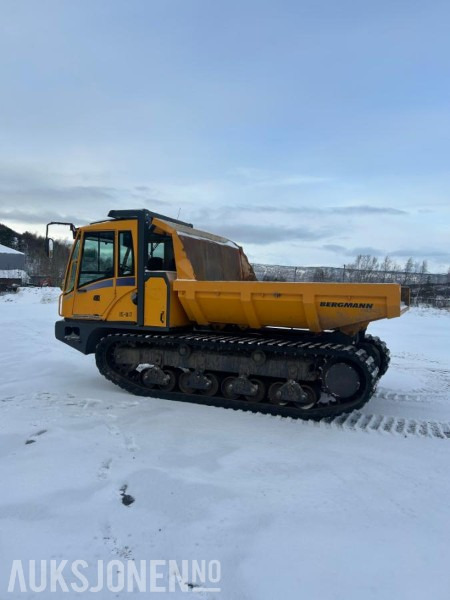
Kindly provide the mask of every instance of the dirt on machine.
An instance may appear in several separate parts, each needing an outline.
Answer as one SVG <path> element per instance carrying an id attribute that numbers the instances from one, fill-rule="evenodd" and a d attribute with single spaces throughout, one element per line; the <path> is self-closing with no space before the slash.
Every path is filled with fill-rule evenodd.
<path id="1" fill-rule="evenodd" d="M 106 220 L 78 228 L 70 224 L 74 239 L 59 305 L 60 320 L 55 325 L 56 338 L 84 354 L 95 354 L 98 370 L 111 382 L 134 394 L 294 417 L 320 419 L 359 409 L 371 398 L 381 377 L 389 366 L 389 350 L 383 341 L 366 333 L 371 321 L 401 316 L 409 307 L 409 289 L 396 284 L 272 282 L 258 281 L 242 248 L 231 240 L 196 229 L 190 224 L 143 209 L 110 211 Z M 47 226 L 46 248 L 52 252 Z"/>

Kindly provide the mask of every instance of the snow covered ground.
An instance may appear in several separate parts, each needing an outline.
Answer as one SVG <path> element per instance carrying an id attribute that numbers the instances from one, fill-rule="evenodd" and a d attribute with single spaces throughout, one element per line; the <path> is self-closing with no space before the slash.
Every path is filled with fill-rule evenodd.
<path id="1" fill-rule="evenodd" d="M 99 376 L 92 356 L 84 356 L 54 340 L 53 323 L 57 317 L 57 289 L 23 289 L 16 295 L 0 295 L 0 479 L 3 493 L 0 498 L 0 599 L 61 597 L 63 593 L 20 592 L 17 580 L 13 592 L 7 592 L 12 560 L 86 560 L 86 575 L 95 585 L 97 561 L 220 560 L 221 568 L 220 592 L 197 591 L 196 597 L 230 600 L 351 599 L 447 599 L 450 587 L 449 552 L 450 526 L 450 439 L 446 435 L 450 418 L 450 313 L 416 309 L 399 319 L 372 325 L 371 332 L 385 339 L 393 354 L 392 363 L 375 396 L 360 414 L 340 425 L 315 424 L 201 406 L 132 397 Z M 104 588 L 94 598 L 143 597 L 138 591 L 115 593 Z M 187 595 L 177 587 L 168 597 L 179 598 Z M 62 596 L 75 599 L 87 595 L 70 591 Z M 123 503 L 125 494 L 136 500 L 128 506 Z M 191 576 L 187 590 L 196 592 Z"/>

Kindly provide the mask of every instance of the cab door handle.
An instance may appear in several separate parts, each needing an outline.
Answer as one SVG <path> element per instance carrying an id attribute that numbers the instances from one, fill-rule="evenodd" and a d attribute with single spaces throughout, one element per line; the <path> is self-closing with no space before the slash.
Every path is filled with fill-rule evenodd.
<path id="1" fill-rule="evenodd" d="M 78 288 L 77 293 L 85 293 L 88 291 L 85 289 L 79 289 Z"/>

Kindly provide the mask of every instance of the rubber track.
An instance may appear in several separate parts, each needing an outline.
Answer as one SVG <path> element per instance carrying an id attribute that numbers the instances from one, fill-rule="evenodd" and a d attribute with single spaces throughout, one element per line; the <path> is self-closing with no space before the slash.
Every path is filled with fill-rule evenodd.
<path id="1" fill-rule="evenodd" d="M 390 362 L 390 352 L 385 342 L 378 337 L 366 333 L 364 341 L 372 343 L 377 349 L 380 353 L 381 357 L 381 361 L 379 377 L 384 375 L 388 369 Z"/>
<path id="2" fill-rule="evenodd" d="M 203 334 L 192 333 L 167 335 L 155 334 L 145 336 L 128 334 L 111 334 L 100 341 L 96 350 L 96 360 L 99 371 L 107 379 L 131 393 L 138 395 L 226 408 L 300 419 L 321 419 L 325 417 L 333 417 L 359 409 L 370 399 L 374 392 L 378 378 L 378 370 L 372 358 L 363 350 L 352 345 L 348 345 L 299 340 L 294 340 L 287 338 L 268 338 L 257 336 L 246 337 L 215 334 Z M 338 358 L 356 363 L 366 376 L 366 388 L 362 396 L 350 402 L 330 404 L 307 410 L 302 410 L 294 407 L 278 406 L 267 403 L 253 403 L 246 400 L 231 400 L 216 396 L 210 397 L 197 394 L 184 394 L 180 392 L 167 392 L 157 389 L 149 389 L 132 381 L 113 369 L 106 359 L 108 348 L 117 341 L 132 345 L 149 344 L 153 347 L 173 347 L 184 343 L 195 349 L 235 353 L 249 353 L 256 349 L 262 350 L 268 354 L 296 358 Z"/>

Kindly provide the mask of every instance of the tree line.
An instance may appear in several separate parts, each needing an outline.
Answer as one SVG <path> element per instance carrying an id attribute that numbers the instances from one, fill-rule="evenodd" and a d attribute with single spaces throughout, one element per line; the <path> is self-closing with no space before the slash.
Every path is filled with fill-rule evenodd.
<path id="1" fill-rule="evenodd" d="M 345 272 L 344 279 L 347 277 L 350 281 L 360 282 L 376 280 L 388 281 L 392 280 L 393 276 L 403 284 L 414 283 L 418 280 L 424 280 L 428 272 L 428 265 L 427 260 L 417 261 L 410 256 L 403 265 L 395 261 L 391 257 L 387 256 L 381 261 L 375 256 L 369 255 L 358 255 L 353 263 L 344 266 Z"/>

